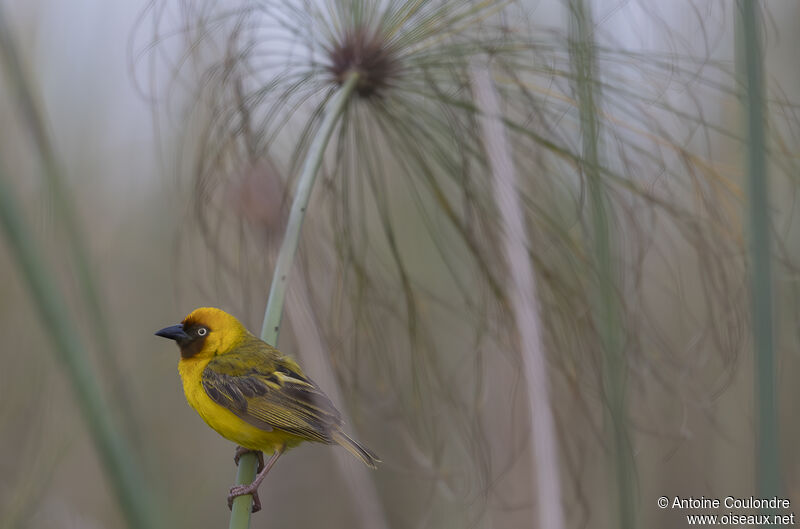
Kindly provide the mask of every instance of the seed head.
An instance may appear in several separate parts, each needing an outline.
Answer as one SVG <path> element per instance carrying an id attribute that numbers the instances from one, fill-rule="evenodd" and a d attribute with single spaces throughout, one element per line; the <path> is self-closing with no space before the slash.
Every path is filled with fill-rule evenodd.
<path id="1" fill-rule="evenodd" d="M 399 62 L 380 32 L 361 27 L 344 32 L 341 39 L 326 48 L 329 60 L 328 70 L 336 83 L 343 84 L 351 72 L 358 72 L 360 76 L 356 88 L 358 95 L 367 98 L 381 95 L 382 90 L 390 86 L 392 79 L 399 73 Z"/>

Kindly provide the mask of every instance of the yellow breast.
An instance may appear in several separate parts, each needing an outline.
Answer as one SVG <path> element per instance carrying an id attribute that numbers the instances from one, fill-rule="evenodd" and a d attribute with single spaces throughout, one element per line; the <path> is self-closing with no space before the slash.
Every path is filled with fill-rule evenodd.
<path id="1" fill-rule="evenodd" d="M 189 359 L 180 359 L 178 367 L 187 401 L 194 408 L 207 424 L 225 438 L 247 448 L 271 453 L 278 447 L 291 440 L 286 438 L 291 436 L 281 431 L 266 431 L 249 424 L 238 417 L 232 412 L 212 400 L 206 393 L 202 385 L 202 373 L 210 359 Z"/>

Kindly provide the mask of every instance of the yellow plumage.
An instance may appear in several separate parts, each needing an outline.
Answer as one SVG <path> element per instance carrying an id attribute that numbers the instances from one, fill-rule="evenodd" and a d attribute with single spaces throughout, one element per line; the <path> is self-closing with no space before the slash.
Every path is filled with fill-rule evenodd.
<path id="1" fill-rule="evenodd" d="M 175 340 L 182 351 L 178 367 L 187 401 L 209 425 L 221 435 L 245 448 L 269 453 L 280 452 L 307 440 L 341 445 L 373 469 L 379 458 L 343 433 L 340 414 L 316 384 L 305 376 L 295 361 L 253 335 L 234 317 L 217 308 L 198 308 L 187 316 L 181 324 L 163 329 L 156 334 Z"/>
<path id="2" fill-rule="evenodd" d="M 178 367 L 187 401 L 211 428 L 227 439 L 234 442 L 243 447 L 268 453 L 272 453 L 277 448 L 283 445 L 293 446 L 297 444 L 291 435 L 276 431 L 266 431 L 251 425 L 238 417 L 228 409 L 210 399 L 200 383 L 202 371 L 211 359 L 199 360 L 188 360 L 180 359 Z"/>

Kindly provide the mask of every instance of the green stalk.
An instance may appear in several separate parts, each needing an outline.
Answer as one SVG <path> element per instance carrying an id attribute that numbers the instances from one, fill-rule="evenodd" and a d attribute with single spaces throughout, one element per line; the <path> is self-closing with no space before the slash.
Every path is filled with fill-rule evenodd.
<path id="1" fill-rule="evenodd" d="M 5 176 L 0 168 L 0 223 L 26 282 L 45 329 L 50 337 L 60 360 L 63 364 L 103 466 L 119 501 L 129 526 L 134 529 L 158 527 L 153 498 L 148 494 L 150 489 L 138 469 L 133 452 L 111 422 L 112 415 L 93 374 L 75 324 L 69 317 L 71 313 L 53 278 L 53 273 L 45 267 L 46 259 L 35 246 L 33 235 L 26 226 L 23 215 L 11 193 Z"/>
<path id="2" fill-rule="evenodd" d="M 324 153 L 335 128 L 358 82 L 358 74 L 353 72 L 330 101 L 328 110 L 307 154 L 299 180 L 289 217 L 285 235 L 279 251 L 273 275 L 260 338 L 273 345 L 277 345 L 287 287 L 299 240 L 302 225 L 318 171 L 322 163 Z M 252 495 L 238 496 L 234 501 L 229 525 L 229 529 L 249 529 L 252 499 Z M 254 455 L 249 453 L 240 458 L 235 484 L 248 484 L 254 479 L 257 461 Z"/>
<path id="3" fill-rule="evenodd" d="M 34 99 L 34 88 L 27 78 L 3 11 L 0 6 L 0 58 L 7 75 L 7 80 L 14 90 L 20 111 L 28 125 L 44 169 L 43 175 L 54 199 L 54 206 L 69 243 L 69 249 L 83 299 L 87 306 L 89 318 L 100 354 L 99 362 L 109 380 L 108 389 L 115 400 L 115 404 L 123 417 L 122 423 L 128 436 L 136 439 L 139 431 L 128 384 L 114 355 L 110 333 L 111 327 L 107 321 L 90 262 L 88 249 L 81 229 L 56 156 L 45 127 L 45 121 Z"/>
<path id="4" fill-rule="evenodd" d="M 765 155 L 763 61 L 759 31 L 761 20 L 757 2 L 753 0 L 740 0 L 739 5 L 739 23 L 737 29 L 740 34 L 738 51 L 741 75 L 746 90 L 743 99 L 746 114 L 748 143 L 747 148 L 747 161 L 749 208 L 746 228 L 749 232 L 750 276 L 753 336 L 755 352 L 755 396 L 757 420 L 756 456 L 757 466 L 757 493 L 763 497 L 780 496 L 780 477 L 775 362 L 774 356 L 771 263 L 772 248 L 771 242 L 767 164 Z"/>
<path id="5" fill-rule="evenodd" d="M 627 529 L 635 528 L 634 467 L 626 425 L 626 376 L 627 366 L 623 348 L 619 301 L 616 294 L 616 276 L 612 258 L 613 242 L 611 238 L 606 193 L 600 170 L 599 141 L 600 135 L 595 98 L 595 61 L 591 11 L 584 0 L 571 0 L 570 5 L 570 59 L 574 70 L 581 128 L 583 169 L 587 181 L 591 212 L 591 226 L 589 230 L 593 243 L 594 264 L 596 269 L 597 290 L 594 297 L 594 316 L 597 322 L 603 351 L 603 383 L 605 395 L 608 400 L 608 419 L 606 423 L 610 432 L 614 470 L 611 490 L 615 490 L 617 495 L 618 520 L 612 520 L 611 525 Z"/>

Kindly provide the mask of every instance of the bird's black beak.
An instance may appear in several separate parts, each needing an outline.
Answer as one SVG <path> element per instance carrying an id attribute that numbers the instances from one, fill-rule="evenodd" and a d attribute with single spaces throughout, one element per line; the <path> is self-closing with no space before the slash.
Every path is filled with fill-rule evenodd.
<path id="1" fill-rule="evenodd" d="M 162 329 L 156 332 L 155 335 L 173 340 L 177 342 L 181 342 L 189 339 L 189 337 L 184 331 L 182 324 L 177 324 Z"/>

